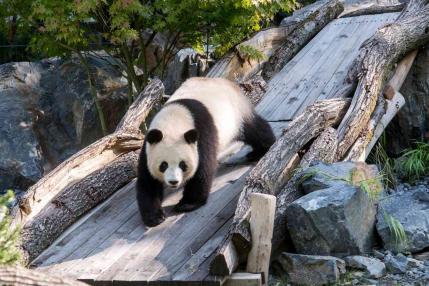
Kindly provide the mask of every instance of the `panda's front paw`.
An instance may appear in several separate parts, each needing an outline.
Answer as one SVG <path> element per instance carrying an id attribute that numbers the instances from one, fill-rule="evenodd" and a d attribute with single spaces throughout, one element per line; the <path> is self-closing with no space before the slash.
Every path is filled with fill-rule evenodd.
<path id="1" fill-rule="evenodd" d="M 174 211 L 179 213 L 186 212 L 190 212 L 196 209 L 197 209 L 205 204 L 205 202 L 191 203 L 180 201 L 179 203 L 174 206 Z"/>
<path id="2" fill-rule="evenodd" d="M 153 227 L 158 225 L 164 221 L 165 219 L 165 215 L 162 209 L 152 212 L 150 212 L 142 213 L 142 217 L 144 224 L 148 227 Z"/>

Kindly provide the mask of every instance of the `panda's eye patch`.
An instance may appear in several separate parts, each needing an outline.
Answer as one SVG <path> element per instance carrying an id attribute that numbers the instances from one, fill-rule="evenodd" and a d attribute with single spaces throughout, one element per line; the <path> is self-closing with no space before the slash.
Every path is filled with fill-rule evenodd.
<path id="1" fill-rule="evenodd" d="M 179 164 L 179 167 L 183 170 L 181 171 L 186 172 L 187 168 L 188 168 L 187 164 L 183 161 L 182 160 Z"/>
<path id="2" fill-rule="evenodd" d="M 159 171 L 163 173 L 165 172 L 168 167 L 168 163 L 164 161 L 160 164 L 159 169 Z"/>

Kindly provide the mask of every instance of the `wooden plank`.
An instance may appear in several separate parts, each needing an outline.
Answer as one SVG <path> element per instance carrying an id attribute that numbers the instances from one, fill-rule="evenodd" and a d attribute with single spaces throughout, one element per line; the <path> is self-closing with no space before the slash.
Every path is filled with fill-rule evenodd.
<path id="1" fill-rule="evenodd" d="M 86 243 L 93 235 L 103 228 L 110 222 L 111 218 L 108 214 L 116 216 L 122 212 L 134 201 L 128 194 L 130 189 L 134 188 L 134 183 L 132 182 L 125 187 L 118 191 L 105 202 L 81 219 L 55 241 L 52 246 L 45 251 L 36 259 L 30 264 L 34 267 L 46 267 L 65 260 L 76 250 L 80 248 L 82 244 Z M 108 202 L 112 200 L 116 202 L 111 207 Z"/>
<path id="2" fill-rule="evenodd" d="M 306 76 L 316 63 L 320 61 L 325 53 L 329 53 L 332 46 L 334 45 L 333 40 L 337 34 L 346 29 L 351 20 L 349 18 L 344 20 L 336 20 L 331 23 L 323 30 L 322 38 L 315 37 L 311 42 L 314 42 L 311 51 L 291 68 L 290 69 L 288 63 L 283 70 L 273 77 L 273 78 L 268 84 L 268 88 L 266 94 L 257 107 L 257 109 L 267 120 L 274 121 L 289 119 L 287 118 L 282 118 L 278 111 L 287 108 L 288 101 L 293 100 L 293 96 L 289 94 L 306 84 L 309 80 Z M 327 28 L 327 32 L 324 31 Z"/>
<path id="3" fill-rule="evenodd" d="M 182 246 L 189 244 L 195 234 L 215 216 L 221 211 L 227 202 L 231 201 L 238 193 L 239 189 L 231 190 L 230 185 L 213 191 L 212 192 L 207 205 L 191 213 L 177 215 L 168 217 L 165 222 L 158 226 L 151 229 L 145 236 L 140 239 L 123 255 L 110 267 L 104 271 L 96 280 L 105 281 L 114 280 L 129 281 L 147 281 L 154 272 L 160 271 L 163 266 L 163 261 L 158 261 L 157 258 L 163 255 L 163 248 L 168 246 L 169 243 L 181 241 Z M 238 178 L 249 169 L 249 166 L 239 166 L 236 171 L 227 173 L 224 179 L 225 181 L 234 180 Z"/>
<path id="4" fill-rule="evenodd" d="M 268 117 L 271 115 L 273 103 L 277 98 L 282 96 L 277 94 L 277 93 L 286 89 L 292 89 L 294 85 L 298 82 L 297 77 L 293 77 L 299 70 L 304 71 L 311 67 L 311 60 L 316 59 L 318 55 L 324 51 L 326 46 L 329 45 L 330 41 L 335 35 L 334 31 L 341 26 L 335 23 L 330 23 L 320 32 L 277 74 L 269 82 L 266 94 L 256 108 L 257 111 L 269 120 L 274 120 L 274 118 Z M 286 80 L 288 84 L 284 84 Z M 300 80 L 299 76 L 298 80 Z"/>
<path id="5" fill-rule="evenodd" d="M 313 72 L 314 75 L 325 75 L 323 82 L 319 81 L 308 90 L 303 90 L 299 97 L 304 99 L 299 106 L 292 104 L 290 108 L 297 111 L 292 115 L 295 117 L 302 113 L 307 106 L 318 100 L 326 99 L 326 97 L 323 93 L 323 89 L 332 87 L 336 83 L 343 84 L 348 68 L 357 55 L 359 50 L 358 47 L 377 30 L 382 23 L 384 23 L 384 19 L 380 19 L 375 15 L 359 17 L 359 21 L 356 21 L 357 26 L 349 32 L 339 35 L 339 39 L 337 49 L 327 56 L 324 63 Z M 338 77 L 339 73 L 343 77 Z"/>
<path id="6" fill-rule="evenodd" d="M 258 286 L 262 285 L 262 279 L 261 274 L 257 273 L 233 273 L 230 277 L 229 276 L 223 285 L 226 286 Z"/>
<path id="7" fill-rule="evenodd" d="M 274 217 L 276 206 L 276 197 L 273 195 L 254 193 L 250 195 L 250 201 L 251 205 L 250 209 L 251 215 L 250 222 L 250 226 L 252 237 L 252 247 L 248 256 L 246 271 L 254 273 L 262 273 L 263 277 L 263 283 L 264 285 L 268 284 L 268 274 L 271 252 L 271 242 L 273 233 L 274 221 Z"/>

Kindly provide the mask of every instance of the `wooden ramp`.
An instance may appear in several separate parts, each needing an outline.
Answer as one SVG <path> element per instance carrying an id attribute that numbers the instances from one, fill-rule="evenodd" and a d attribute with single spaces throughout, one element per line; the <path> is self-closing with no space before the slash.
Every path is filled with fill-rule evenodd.
<path id="1" fill-rule="evenodd" d="M 165 222 L 156 227 L 148 229 L 142 225 L 135 200 L 134 181 L 129 184 L 82 218 L 70 228 L 33 262 L 32 266 L 55 275 L 67 276 L 99 285 L 179 284 L 221 285 L 224 277 L 213 277 L 208 274 L 209 265 L 217 247 L 225 234 L 231 221 L 239 194 L 243 187 L 246 175 L 251 167 L 250 165 L 240 166 L 222 166 L 219 170 L 207 205 L 191 213 L 178 215 L 172 212 L 171 208 L 180 198 L 180 192 L 167 193 L 164 203 L 168 216 Z M 338 19 L 332 22 L 326 27 L 290 62 L 269 83 L 267 93 L 257 108 L 260 114 L 270 121 L 277 135 L 294 118 L 302 112 L 304 108 L 318 99 L 332 98 L 343 81 L 350 64 L 357 55 L 359 46 L 375 32 L 377 28 L 396 19 L 398 13 L 385 14 Z"/>

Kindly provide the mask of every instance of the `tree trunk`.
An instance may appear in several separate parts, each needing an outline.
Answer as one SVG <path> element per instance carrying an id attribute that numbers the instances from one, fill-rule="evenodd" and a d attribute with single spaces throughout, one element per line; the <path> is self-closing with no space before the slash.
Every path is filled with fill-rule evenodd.
<path id="1" fill-rule="evenodd" d="M 19 266 L 0 266 L 0 285 L 8 285 L 31 286 L 83 286 L 87 285 L 85 283 L 66 278 L 58 277 L 51 276 L 44 273 L 33 270 L 27 269 L 23 267 Z"/>
<path id="2" fill-rule="evenodd" d="M 375 3 L 364 3 L 363 5 L 359 5 L 350 7 L 349 9 L 345 9 L 343 13 L 338 18 L 352 17 L 364 15 L 380 14 L 385 13 L 399 12 L 402 11 L 406 4 L 402 3 L 398 3 L 390 5 L 382 5 Z"/>
<path id="3" fill-rule="evenodd" d="M 339 0 L 327 0 L 314 11 L 305 18 L 288 36 L 280 48 L 276 50 L 264 67 L 262 74 L 265 79 L 270 79 L 284 67 L 301 49 L 304 46 L 320 31 L 330 22 L 338 16 L 343 10 L 343 6 Z"/>
<path id="4" fill-rule="evenodd" d="M 427 0 L 411 0 L 395 22 L 381 28 L 362 46 L 358 57 L 349 72 L 349 78 L 358 83 L 349 110 L 338 128 L 340 141 L 337 153 L 337 158 L 343 158 L 348 150 L 352 146 L 369 122 L 376 105 L 378 97 L 382 95 L 383 89 L 388 79 L 396 64 L 404 55 L 417 48 L 421 45 L 429 41 L 429 5 Z"/>
<path id="5" fill-rule="evenodd" d="M 138 151 L 133 151 L 122 155 L 106 166 L 90 174 L 78 182 L 67 187 L 53 199 L 28 223 L 23 227 L 21 238 L 21 246 L 24 251 L 24 260 L 29 262 L 36 258 L 43 251 L 71 225 L 85 213 L 107 198 L 117 190 L 128 184 L 131 180 L 137 176 Z"/>
<path id="6" fill-rule="evenodd" d="M 328 99 L 330 100 L 319 101 L 308 107 L 304 113 L 291 122 L 288 128 L 253 169 L 247 178 L 246 183 L 238 201 L 233 221 L 227 236 L 219 248 L 216 256 L 211 265 L 211 273 L 217 275 L 229 275 L 238 266 L 239 258 L 230 259 L 232 248 L 240 258 L 246 257 L 251 245 L 250 234 L 248 226 L 249 195 L 253 193 L 261 193 L 277 195 L 278 191 L 283 187 L 295 165 L 297 156 L 296 153 L 308 143 L 312 139 L 319 135 L 325 128 L 339 123 L 345 112 L 350 102 L 348 99 Z"/>

